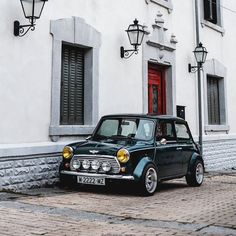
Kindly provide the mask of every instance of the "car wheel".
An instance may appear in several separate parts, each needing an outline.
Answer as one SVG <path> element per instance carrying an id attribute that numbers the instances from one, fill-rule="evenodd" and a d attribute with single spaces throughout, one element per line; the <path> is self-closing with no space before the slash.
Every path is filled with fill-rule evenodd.
<path id="1" fill-rule="evenodd" d="M 197 187 L 201 185 L 203 183 L 204 175 L 204 171 L 203 162 L 199 160 L 196 160 L 192 166 L 190 166 L 190 174 L 189 172 L 186 176 L 186 181 L 189 186 Z"/>
<path id="2" fill-rule="evenodd" d="M 142 195 L 149 196 L 153 195 L 156 190 L 158 183 L 157 172 L 155 166 L 152 164 L 148 164 L 145 168 L 142 175 L 141 180 L 141 191 Z"/>

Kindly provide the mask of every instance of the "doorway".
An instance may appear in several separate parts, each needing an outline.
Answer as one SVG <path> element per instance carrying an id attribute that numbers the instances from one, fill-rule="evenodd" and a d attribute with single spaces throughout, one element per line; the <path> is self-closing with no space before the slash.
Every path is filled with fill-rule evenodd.
<path id="1" fill-rule="evenodd" d="M 165 68 L 160 66 L 156 65 L 149 64 L 148 67 L 148 113 L 150 114 L 161 115 L 166 114 L 166 91 L 165 72 Z"/>

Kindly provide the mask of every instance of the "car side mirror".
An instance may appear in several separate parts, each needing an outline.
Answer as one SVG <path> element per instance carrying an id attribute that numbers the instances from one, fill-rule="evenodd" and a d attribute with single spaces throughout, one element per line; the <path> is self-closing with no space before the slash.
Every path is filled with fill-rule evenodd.
<path id="1" fill-rule="evenodd" d="M 162 145 L 166 145 L 167 144 L 167 140 L 164 138 L 162 138 L 159 143 Z"/>

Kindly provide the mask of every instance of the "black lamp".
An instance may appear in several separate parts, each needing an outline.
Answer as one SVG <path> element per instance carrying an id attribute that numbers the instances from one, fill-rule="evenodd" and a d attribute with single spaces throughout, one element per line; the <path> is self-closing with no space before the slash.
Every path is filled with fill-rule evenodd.
<path id="1" fill-rule="evenodd" d="M 201 69 L 202 69 L 202 65 L 204 64 L 206 60 L 207 54 L 208 53 L 205 47 L 203 47 L 202 43 L 198 43 L 200 44 L 197 46 L 193 52 L 194 53 L 197 64 L 197 66 L 193 66 L 190 64 L 188 64 L 188 69 L 189 73 L 192 72 L 194 73 L 195 72 Z"/>
<path id="2" fill-rule="evenodd" d="M 17 36 L 21 37 L 23 36 L 31 29 L 32 31 L 35 30 L 35 24 L 36 20 L 40 18 L 41 15 L 45 4 L 48 0 L 20 0 L 23 11 L 25 18 L 29 19 L 30 24 L 24 25 L 20 25 L 20 22 L 18 21 L 14 21 L 14 35 Z"/>
<path id="3" fill-rule="evenodd" d="M 136 55 L 138 52 L 138 45 L 139 47 L 142 43 L 143 39 L 145 33 L 144 26 L 138 24 L 138 20 L 136 18 L 133 23 L 134 24 L 129 25 L 128 29 L 125 31 L 127 32 L 130 43 L 134 48 L 134 49 L 125 50 L 123 46 L 120 49 L 120 54 L 121 58 L 128 58 L 132 56 L 134 52 Z"/>

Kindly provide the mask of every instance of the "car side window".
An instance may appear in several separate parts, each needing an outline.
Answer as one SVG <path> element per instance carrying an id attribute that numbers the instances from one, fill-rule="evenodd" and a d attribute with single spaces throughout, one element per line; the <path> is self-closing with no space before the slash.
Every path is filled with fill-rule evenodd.
<path id="1" fill-rule="evenodd" d="M 157 126 L 156 139 L 158 141 L 159 141 L 163 138 L 164 138 L 168 141 L 172 141 L 175 140 L 175 135 L 173 131 L 173 127 L 172 122 L 168 121 L 160 121 Z"/>
<path id="2" fill-rule="evenodd" d="M 175 126 L 177 139 L 181 141 L 181 140 L 186 141 L 190 141 L 191 139 L 188 129 L 185 124 L 180 124 L 176 123 Z"/>

